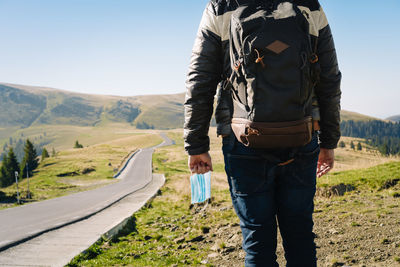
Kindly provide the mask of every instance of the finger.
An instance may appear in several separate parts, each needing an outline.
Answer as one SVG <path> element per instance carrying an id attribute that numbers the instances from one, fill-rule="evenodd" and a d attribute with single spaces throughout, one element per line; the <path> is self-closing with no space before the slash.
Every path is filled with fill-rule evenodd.
<path id="1" fill-rule="evenodd" d="M 320 164 L 317 169 L 317 176 L 318 178 L 322 176 L 323 174 L 323 172 L 325 168 L 325 164 Z"/>
<path id="2" fill-rule="evenodd" d="M 203 173 L 204 163 L 202 162 L 198 162 L 197 166 L 197 170 L 198 172 L 196 173 L 201 174 Z"/>
<path id="3" fill-rule="evenodd" d="M 192 162 L 188 162 L 189 169 L 192 170 L 195 168 L 196 164 L 195 164 Z"/>
<path id="4" fill-rule="evenodd" d="M 198 165 L 194 165 L 194 167 L 192 169 L 192 174 L 194 174 L 198 173 Z"/>
<path id="5" fill-rule="evenodd" d="M 207 168 L 205 164 L 202 164 L 199 168 L 199 173 L 202 174 L 206 173 L 207 172 Z"/>
<path id="6" fill-rule="evenodd" d="M 317 166 L 317 173 L 320 173 L 322 169 L 322 164 L 319 163 Z"/>
<path id="7" fill-rule="evenodd" d="M 327 169 L 325 170 L 322 172 L 321 172 L 319 177 L 323 177 L 322 176 L 327 174 L 330 170 L 331 169 Z"/>
<path id="8" fill-rule="evenodd" d="M 328 173 L 331 169 L 331 167 L 330 166 L 325 164 L 326 165 L 323 165 L 321 169 L 320 169 L 318 173 L 317 171 L 317 177 L 319 178 L 324 175 Z"/>
<path id="9" fill-rule="evenodd" d="M 323 167 L 323 162 L 322 161 L 318 161 L 317 165 L 317 169 L 321 169 L 322 165 Z"/>

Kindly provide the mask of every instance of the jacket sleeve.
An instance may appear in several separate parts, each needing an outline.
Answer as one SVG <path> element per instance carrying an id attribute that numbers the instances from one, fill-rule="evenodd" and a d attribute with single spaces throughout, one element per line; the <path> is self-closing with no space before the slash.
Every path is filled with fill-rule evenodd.
<path id="1" fill-rule="evenodd" d="M 323 148 L 333 149 L 337 147 L 337 144 L 340 138 L 340 107 L 341 91 L 340 87 L 341 79 L 341 72 L 339 71 L 337 57 L 333 38 L 330 27 L 322 8 L 320 8 L 319 27 L 319 35 L 318 40 L 317 53 L 321 70 L 319 82 L 316 86 L 315 91 L 318 100 L 320 111 L 320 120 L 321 132 L 320 136 L 321 146 Z"/>
<path id="2" fill-rule="evenodd" d="M 204 11 L 193 49 L 186 84 L 185 111 L 184 133 L 185 149 L 189 155 L 195 155 L 207 152 L 209 149 L 209 141 L 208 132 L 213 109 L 214 96 L 216 92 L 216 87 L 221 80 L 222 72 L 222 53 L 221 36 L 219 33 L 217 17 L 212 3 L 210 2 Z"/>

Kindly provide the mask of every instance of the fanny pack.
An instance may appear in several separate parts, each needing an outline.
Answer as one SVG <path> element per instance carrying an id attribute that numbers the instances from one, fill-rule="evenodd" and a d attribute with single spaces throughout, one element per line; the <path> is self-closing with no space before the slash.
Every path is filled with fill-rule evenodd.
<path id="1" fill-rule="evenodd" d="M 311 117 L 306 117 L 305 119 L 287 122 L 255 122 L 240 118 L 233 118 L 231 125 L 233 131 L 238 141 L 244 144 L 245 146 L 253 148 L 286 148 L 303 146 L 307 144 L 311 141 L 313 132 L 313 122 Z"/>

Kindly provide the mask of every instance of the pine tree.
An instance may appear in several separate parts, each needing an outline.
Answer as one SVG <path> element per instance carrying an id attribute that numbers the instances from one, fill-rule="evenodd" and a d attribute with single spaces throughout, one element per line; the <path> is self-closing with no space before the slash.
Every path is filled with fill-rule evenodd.
<path id="1" fill-rule="evenodd" d="M 3 160 L 2 166 L 0 170 L 1 176 L 1 185 L 2 187 L 6 187 L 12 184 L 15 180 L 15 172 L 19 172 L 19 165 L 13 149 L 12 147 L 11 147 L 7 155 Z"/>
<path id="2" fill-rule="evenodd" d="M 43 148 L 42 153 L 42 160 L 41 158 L 42 162 L 45 158 L 49 158 L 49 154 L 46 148 Z"/>
<path id="3" fill-rule="evenodd" d="M 7 183 L 6 181 L 7 179 L 7 172 L 6 168 L 7 160 L 7 155 L 4 153 L 2 161 L 2 164 L 0 168 L 0 187 L 5 187 Z"/>
<path id="4" fill-rule="evenodd" d="M 36 150 L 33 145 L 30 141 L 31 140 L 27 139 L 24 149 L 24 155 L 23 159 L 21 163 L 21 179 L 22 177 L 26 178 L 27 176 L 27 168 L 29 172 L 30 173 L 28 173 L 30 177 L 32 176 L 33 172 L 38 166 L 38 161 L 37 154 Z"/>
<path id="5" fill-rule="evenodd" d="M 80 141 L 76 140 L 74 147 L 75 148 L 83 148 L 83 145 L 78 142 Z"/>
<path id="6" fill-rule="evenodd" d="M 353 149 L 355 149 L 355 146 L 352 140 L 350 144 L 351 149 L 355 150 Z"/>
<path id="7" fill-rule="evenodd" d="M 56 156 L 56 152 L 53 146 L 52 151 L 52 157 L 55 157 Z"/>
<path id="8" fill-rule="evenodd" d="M 357 146 L 357 150 L 360 151 L 362 150 L 362 146 L 360 142 L 358 142 Z"/>

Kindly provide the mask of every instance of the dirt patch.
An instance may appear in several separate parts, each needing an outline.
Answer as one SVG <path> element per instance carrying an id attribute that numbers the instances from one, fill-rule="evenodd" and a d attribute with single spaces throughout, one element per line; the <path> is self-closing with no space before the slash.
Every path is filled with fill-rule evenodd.
<path id="1" fill-rule="evenodd" d="M 316 241 L 318 248 L 318 255 L 320 266 L 337 266 L 336 263 L 343 263 L 347 266 L 400 266 L 396 261 L 400 255 L 400 217 L 399 202 L 387 192 L 380 194 L 370 194 L 363 192 L 364 195 L 358 194 L 352 194 L 344 198 L 334 198 L 330 200 L 326 199 L 317 198 L 316 213 L 314 217 L 315 226 L 314 230 L 317 235 Z"/>
<path id="2" fill-rule="evenodd" d="M 355 186 L 351 185 L 341 183 L 339 184 L 334 186 L 328 187 L 323 187 L 317 188 L 316 196 L 326 197 L 339 196 L 343 196 L 346 192 L 350 192 L 355 190 Z"/>

